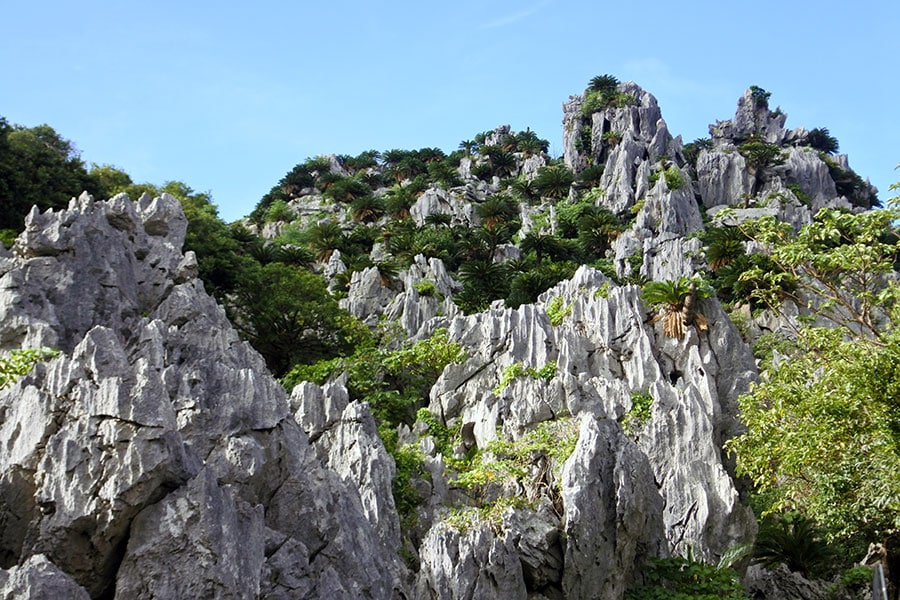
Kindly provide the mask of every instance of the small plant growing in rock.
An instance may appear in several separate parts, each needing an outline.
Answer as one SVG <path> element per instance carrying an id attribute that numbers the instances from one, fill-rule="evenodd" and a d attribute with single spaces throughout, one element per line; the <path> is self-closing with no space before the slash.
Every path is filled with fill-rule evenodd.
<path id="1" fill-rule="evenodd" d="M 430 297 L 434 296 L 436 292 L 436 288 L 433 282 L 428 280 L 424 280 L 415 285 L 415 288 L 419 295 L 422 296 Z"/>
<path id="2" fill-rule="evenodd" d="M 768 101 L 771 95 L 771 93 L 760 87 L 755 85 L 750 86 L 751 97 L 756 108 L 768 108 Z"/>
<path id="3" fill-rule="evenodd" d="M 603 141 L 607 142 L 612 146 L 616 146 L 621 142 L 623 137 L 621 132 L 615 131 L 606 131 L 602 136 Z"/>
<path id="4" fill-rule="evenodd" d="M 649 186 L 654 187 L 662 175 L 665 178 L 666 184 L 669 189 L 674 191 L 684 186 L 685 182 L 680 170 L 674 165 L 669 165 L 667 168 L 651 173 L 649 177 Z"/>
<path id="5" fill-rule="evenodd" d="M 650 420 L 652 413 L 651 407 L 654 400 L 652 396 L 648 393 L 636 393 L 632 395 L 632 405 L 622 419 L 622 426 L 624 431 L 630 435 L 634 435 L 646 422 Z"/>
<path id="6" fill-rule="evenodd" d="M 455 483 L 458 488 L 467 492 L 478 504 L 474 509 L 467 509 L 458 512 L 468 517 L 463 522 L 470 522 L 472 515 L 498 522 L 507 505 L 522 506 L 536 501 L 542 496 L 547 496 L 557 507 L 561 508 L 559 482 L 563 465 L 574 450 L 578 440 L 579 424 L 577 419 L 566 417 L 542 422 L 517 440 L 497 439 L 466 461 L 450 461 L 450 465 L 459 473 Z M 490 497 L 500 491 L 514 489 L 524 490 L 524 495 Z"/>
<path id="7" fill-rule="evenodd" d="M 550 300 L 546 307 L 546 312 L 552 325 L 557 326 L 561 325 L 565 317 L 571 315 L 572 309 L 572 305 L 565 305 L 564 300 L 562 296 L 557 296 Z"/>
<path id="8" fill-rule="evenodd" d="M 13 384 L 18 378 L 28 373 L 34 366 L 37 362 L 55 357 L 61 353 L 57 350 L 48 348 L 36 348 L 32 349 L 24 349 L 12 350 L 5 356 L 0 356 L 0 390 Z"/>
<path id="9" fill-rule="evenodd" d="M 557 365 L 556 361 L 550 361 L 541 368 L 525 367 L 524 363 L 514 363 L 503 370 L 500 380 L 498 384 L 493 391 L 495 395 L 500 395 L 507 386 L 517 377 L 528 376 L 534 379 L 542 379 L 549 382 L 556 374 L 557 370 Z"/>

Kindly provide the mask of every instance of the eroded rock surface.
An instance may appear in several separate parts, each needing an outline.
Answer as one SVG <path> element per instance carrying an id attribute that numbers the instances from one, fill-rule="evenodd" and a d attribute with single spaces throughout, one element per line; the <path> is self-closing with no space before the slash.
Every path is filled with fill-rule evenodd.
<path id="1" fill-rule="evenodd" d="M 0 553 L 6 588 L 17 590 L 28 573 L 63 573 L 91 597 L 146 598 L 201 597 L 390 597 L 400 586 L 402 568 L 392 542 L 396 529 L 371 518 L 357 484 L 325 465 L 293 416 L 286 392 L 268 373 L 260 356 L 240 339 L 194 275 L 197 264 L 181 252 L 186 223 L 177 200 L 169 196 L 132 202 L 122 195 L 104 203 L 83 196 L 59 213 L 31 214 L 0 279 L 0 346 L 43 345 L 59 348 L 63 353 L 0 393 L 0 434 L 6 450 L 0 456 Z M 374 435 L 366 462 L 389 479 L 393 464 Z M 352 419 L 372 424 L 366 408 L 358 407 Z M 67 585 L 61 577 L 40 575 L 52 585 Z"/>

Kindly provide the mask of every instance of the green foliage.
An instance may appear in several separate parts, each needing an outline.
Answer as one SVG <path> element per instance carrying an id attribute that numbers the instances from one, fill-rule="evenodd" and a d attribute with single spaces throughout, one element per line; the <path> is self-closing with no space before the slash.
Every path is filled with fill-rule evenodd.
<path id="1" fill-rule="evenodd" d="M 839 580 L 840 585 L 846 589 L 852 591 L 860 592 L 871 586 L 873 578 L 873 569 L 867 566 L 861 566 L 848 569 L 841 576 Z"/>
<path id="2" fill-rule="evenodd" d="M 833 136 L 831 136 L 827 128 L 814 128 L 808 133 L 805 141 L 807 145 L 819 151 L 829 154 L 834 154 L 838 152 L 839 148 L 839 141 Z"/>
<path id="3" fill-rule="evenodd" d="M 777 145 L 771 144 L 755 137 L 752 137 L 740 145 L 738 149 L 740 153 L 744 156 L 748 168 L 756 174 L 766 168 L 776 166 L 784 163 L 786 157 L 782 150 Z"/>
<path id="4" fill-rule="evenodd" d="M 771 95 L 771 93 L 760 87 L 752 84 L 749 89 L 751 93 L 751 98 L 756 108 L 768 108 L 768 101 Z"/>
<path id="5" fill-rule="evenodd" d="M 693 325 L 700 331 L 706 331 L 708 327 L 706 317 L 697 310 L 695 304 L 697 299 L 708 297 L 712 294 L 712 289 L 706 282 L 696 276 L 692 278 L 682 277 L 677 280 L 670 280 L 646 283 L 642 290 L 642 296 L 645 302 L 652 307 L 660 309 L 659 313 L 651 322 L 663 319 L 663 332 L 665 336 L 681 339 L 684 335 L 684 326 Z"/>
<path id="6" fill-rule="evenodd" d="M 876 195 L 875 190 L 853 171 L 842 167 L 825 153 L 821 152 L 818 156 L 826 163 L 830 175 L 834 181 L 838 193 L 846 197 L 856 206 L 867 208 L 877 207 L 881 205 Z"/>
<path id="7" fill-rule="evenodd" d="M 862 338 L 847 340 L 847 329 L 805 328 L 797 340 L 802 352 L 768 369 L 766 378 L 738 400 L 748 432 L 727 442 L 727 448 L 737 456 L 738 472 L 752 479 L 759 490 L 773 495 L 773 510 L 799 510 L 825 528 L 827 537 L 878 536 L 900 529 L 900 480 L 887 474 L 900 473 L 900 338 L 896 333 L 887 334 L 879 341 Z"/>
<path id="8" fill-rule="evenodd" d="M 587 89 L 591 92 L 597 92 L 610 94 L 615 92 L 620 82 L 615 76 L 608 74 L 594 76 L 589 82 Z"/>
<path id="9" fill-rule="evenodd" d="M 811 208 L 811 201 L 809 197 L 803 190 L 799 183 L 788 183 L 787 187 L 801 203 Z"/>
<path id="10" fill-rule="evenodd" d="M 423 280 L 416 284 L 415 287 L 416 290 L 420 296 L 431 297 L 435 296 L 436 292 L 436 288 L 434 282 L 427 280 Z"/>
<path id="11" fill-rule="evenodd" d="M 564 198 L 568 193 L 571 186 L 575 182 L 575 177 L 571 170 L 564 166 L 557 165 L 542 167 L 534 180 L 534 185 L 538 192 L 541 196 L 558 200 Z"/>
<path id="12" fill-rule="evenodd" d="M 561 325 L 565 317 L 571 315 L 572 309 L 572 305 L 565 305 L 564 298 L 561 296 L 556 296 L 549 301 L 545 310 L 552 325 L 557 326 Z"/>
<path id="13" fill-rule="evenodd" d="M 529 503 L 526 499 L 516 496 L 503 496 L 492 502 L 487 503 L 479 507 L 464 507 L 451 510 L 447 515 L 443 517 L 442 522 L 445 526 L 459 532 L 467 532 L 482 524 L 490 526 L 497 534 L 501 533 L 500 526 L 504 514 L 508 508 L 518 509 L 528 507 Z"/>
<path id="14" fill-rule="evenodd" d="M 526 271 L 516 274 L 510 282 L 510 291 L 505 301 L 506 306 L 514 308 L 526 303 L 534 303 L 539 295 L 559 282 L 572 277 L 577 269 L 579 263 L 568 261 L 544 263 Z"/>
<path id="15" fill-rule="evenodd" d="M 265 218 L 266 222 L 290 222 L 293 218 L 293 213 L 285 200 L 280 199 L 275 201 L 271 204 L 266 212 Z"/>
<path id="16" fill-rule="evenodd" d="M 421 450 L 415 445 L 408 444 L 398 448 L 389 448 L 396 467 L 394 479 L 392 483 L 392 490 L 395 506 L 401 519 L 401 525 L 407 528 L 415 524 L 417 520 L 417 510 L 423 499 L 414 485 L 415 480 L 429 477 L 429 473 L 424 466 L 425 457 Z"/>
<path id="17" fill-rule="evenodd" d="M 18 378 L 28 373 L 34 366 L 37 362 L 56 357 L 61 353 L 57 350 L 48 348 L 31 348 L 27 349 L 19 349 L 10 351 L 4 356 L 0 355 L 0 390 L 15 383 Z"/>
<path id="18" fill-rule="evenodd" d="M 578 420 L 569 417 L 542 422 L 515 441 L 500 439 L 490 442 L 485 450 L 481 451 L 466 461 L 452 461 L 458 475 L 454 483 L 459 488 L 468 492 L 473 499 L 479 500 L 482 507 L 499 516 L 498 511 L 491 511 L 491 506 L 505 501 L 501 498 L 490 498 L 487 493 L 492 489 L 524 489 L 527 498 L 532 499 L 543 493 L 548 493 L 554 498 L 559 492 L 559 479 L 563 465 L 574 450 L 578 439 Z M 534 477 L 533 468 L 547 461 L 539 478 Z"/>
<path id="19" fill-rule="evenodd" d="M 428 391 L 448 364 L 462 362 L 467 355 L 459 344 L 449 340 L 446 329 L 436 329 L 431 337 L 414 343 L 408 343 L 393 351 L 377 348 L 373 339 L 360 331 L 352 354 L 341 357 L 327 358 L 313 364 L 298 364 L 281 380 L 289 390 L 302 381 L 311 381 L 320 385 L 342 373 L 348 374 L 347 386 L 352 400 L 368 401 L 376 418 L 387 431 L 402 423 L 410 425 L 414 422 L 417 408 L 427 400 Z"/>
<path id="20" fill-rule="evenodd" d="M 770 366 L 776 352 L 783 356 L 788 357 L 798 352 L 800 348 L 795 341 L 783 334 L 776 332 L 765 332 L 757 338 L 752 347 L 755 358 L 759 360 L 760 367 L 765 370 Z"/>
<path id="21" fill-rule="evenodd" d="M 676 280 L 655 281 L 646 283 L 642 290 L 642 297 L 647 304 L 653 307 L 662 306 L 680 309 L 684 301 L 690 290 L 690 279 L 686 277 L 682 277 Z"/>
<path id="22" fill-rule="evenodd" d="M 696 169 L 697 161 L 700 155 L 703 151 L 707 151 L 713 149 L 713 141 L 709 138 L 699 138 L 691 142 L 684 145 L 684 156 L 686 161 L 692 168 Z"/>
<path id="23" fill-rule="evenodd" d="M 620 108 L 637 104 L 637 100 L 633 95 L 623 92 L 618 92 L 618 81 L 612 78 L 604 81 L 600 87 L 594 89 L 592 80 L 590 89 L 586 90 L 584 102 L 582 106 L 582 115 L 587 118 L 593 113 L 607 108 L 614 107 Z M 610 83 L 615 80 L 616 84 L 611 86 Z"/>
<path id="24" fill-rule="evenodd" d="M 828 572 L 834 558 L 828 546 L 811 520 L 797 513 L 788 513 L 781 515 L 771 515 L 762 521 L 753 552 L 753 562 L 764 566 L 768 569 L 773 569 L 783 563 L 789 570 L 798 572 L 807 578 L 823 576 Z"/>
<path id="25" fill-rule="evenodd" d="M 625 600 L 748 600 L 749 597 L 740 582 L 737 573 L 729 568 L 721 568 L 696 561 L 690 556 L 686 558 L 676 557 L 664 559 L 652 559 L 644 572 L 645 584 L 626 593 Z"/>
<path id="26" fill-rule="evenodd" d="M 611 130 L 606 132 L 602 134 L 601 139 L 606 142 L 613 146 L 614 146 L 620 143 L 623 137 L 621 132 Z"/>
<path id="27" fill-rule="evenodd" d="M 652 172 L 649 177 L 649 184 L 652 188 L 656 184 L 660 176 L 663 176 L 669 189 L 674 191 L 684 186 L 685 181 L 681 172 L 674 164 L 670 164 L 669 166 L 659 171 Z"/>
<path id="28" fill-rule="evenodd" d="M 877 338 L 882 334 L 881 315 L 894 309 L 900 296 L 900 286 L 885 276 L 893 272 L 895 257 L 900 255 L 900 236 L 892 225 L 900 216 L 897 209 L 871 211 L 855 214 L 835 209 L 821 209 L 812 222 L 798 231 L 770 216 L 740 226 L 751 239 L 759 242 L 779 271 L 764 273 L 753 268 L 741 277 L 759 278 L 771 283 L 773 289 L 780 289 L 787 279 L 808 295 L 821 298 L 820 303 L 807 307 L 820 316 L 831 320 L 836 324 L 863 328 L 864 332 Z M 777 306 L 781 299 L 763 291 L 758 296 L 766 304 Z M 804 301 L 795 294 L 799 303 Z"/>
<path id="29" fill-rule="evenodd" d="M 581 172 L 578 177 L 578 187 L 581 189 L 590 189 L 600 186 L 605 169 L 605 165 L 600 164 L 596 165 L 590 165 Z"/>
<path id="30" fill-rule="evenodd" d="M 275 376 L 281 377 L 297 364 L 307 364 L 350 352 L 362 336 L 360 324 L 337 304 L 337 300 L 328 293 L 324 279 L 318 275 L 280 263 L 271 263 L 264 266 L 250 265 L 243 271 L 235 293 L 236 304 L 230 306 L 233 321 L 241 332 L 262 355 Z"/>
<path id="31" fill-rule="evenodd" d="M 13 229 L 0 229 L 0 243 L 7 249 L 11 248 L 15 240 L 18 235 L 17 231 Z"/>
<path id="32" fill-rule="evenodd" d="M 84 190 L 97 197 L 107 196 L 99 178 L 88 173 L 73 143 L 65 139 L 47 124 L 29 128 L 10 124 L 0 116 L 0 229 L 11 229 L 20 232 L 24 227 L 24 219 L 34 204 L 41 210 L 65 208 L 71 198 L 79 196 Z"/>
<path id="33" fill-rule="evenodd" d="M 592 126 L 588 124 L 583 124 L 575 141 L 575 149 L 580 153 L 588 155 L 592 152 L 593 143 L 592 140 Z"/>
<path id="34" fill-rule="evenodd" d="M 626 413 L 622 420 L 623 429 L 628 435 L 633 435 L 652 417 L 652 404 L 654 400 L 650 394 L 646 393 L 634 393 L 631 398 L 632 406 Z"/>
<path id="35" fill-rule="evenodd" d="M 493 390 L 494 395 L 500 395 L 507 386 L 516 378 L 526 376 L 535 379 L 542 379 L 546 381 L 550 381 L 556 376 L 557 370 L 557 365 L 556 361 L 551 361 L 540 368 L 530 367 L 526 367 L 524 363 L 514 363 L 506 367 L 502 372 L 499 383 Z"/>
<path id="36" fill-rule="evenodd" d="M 457 274 L 464 285 L 463 290 L 453 296 L 453 301 L 466 313 L 479 312 L 486 309 L 493 300 L 507 297 L 510 291 L 511 271 L 507 265 L 484 259 L 475 259 L 462 263 Z"/>

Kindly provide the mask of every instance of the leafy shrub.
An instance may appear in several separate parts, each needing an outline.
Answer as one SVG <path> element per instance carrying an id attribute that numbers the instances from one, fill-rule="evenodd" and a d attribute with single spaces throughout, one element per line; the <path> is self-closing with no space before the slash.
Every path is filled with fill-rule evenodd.
<path id="1" fill-rule="evenodd" d="M 654 187 L 661 175 L 665 178 L 666 184 L 669 190 L 677 190 L 684 186 L 685 182 L 681 172 L 675 165 L 671 165 L 660 171 L 652 172 L 649 177 L 649 183 L 650 187 Z"/>
<path id="2" fill-rule="evenodd" d="M 546 312 L 552 325 L 557 326 L 561 325 L 565 317 L 571 315 L 572 309 L 572 305 L 564 305 L 564 300 L 562 296 L 557 296 L 550 300 L 546 307 Z"/>
<path id="3" fill-rule="evenodd" d="M 555 377 L 557 372 L 557 365 L 556 361 L 550 361 L 541 368 L 525 367 L 524 363 L 514 363 L 503 370 L 500 380 L 498 384 L 493 391 L 495 395 L 499 395 L 516 377 L 528 376 L 535 379 L 541 379 L 549 381 Z"/>
<path id="4" fill-rule="evenodd" d="M 278 199 L 271 204 L 266 212 L 265 218 L 266 222 L 290 222 L 293 218 L 293 214 L 286 201 L 282 199 Z"/>
<path id="5" fill-rule="evenodd" d="M 602 140 L 614 146 L 621 142 L 623 136 L 621 132 L 611 130 L 606 132 L 602 136 Z"/>
<path id="6" fill-rule="evenodd" d="M 805 205 L 811 207 L 811 201 L 808 195 L 801 188 L 800 184 L 796 183 L 790 183 L 786 186 L 794 195 L 797 199 L 799 201 Z"/>
<path id="7" fill-rule="evenodd" d="M 759 171 L 765 168 L 782 164 L 786 159 L 785 155 L 778 146 L 754 137 L 741 144 L 738 149 L 741 155 L 743 155 L 749 168 L 755 171 Z"/>
<path id="8" fill-rule="evenodd" d="M 835 154 L 839 149 L 839 144 L 837 139 L 833 136 L 831 136 L 827 128 L 815 128 L 810 130 L 805 141 L 807 145 L 815 149 L 828 154 Z"/>
<path id="9" fill-rule="evenodd" d="M 436 294 L 436 288 L 434 282 L 427 280 L 423 280 L 416 284 L 415 287 L 416 290 L 420 296 L 431 297 Z"/>
<path id="10" fill-rule="evenodd" d="M 686 558 L 677 557 L 664 559 L 652 559 L 645 572 L 645 584 L 625 594 L 625 600 L 748 600 L 749 597 L 740 582 L 736 572 L 729 568 L 721 568 L 696 561 L 690 556 Z"/>
<path id="11" fill-rule="evenodd" d="M 489 499 L 486 494 L 490 488 L 524 489 L 527 499 L 548 493 L 554 501 L 558 500 L 560 475 L 564 463 L 573 452 L 578 440 L 578 419 L 567 417 L 542 422 L 515 441 L 500 439 L 490 442 L 486 448 L 465 461 L 451 461 L 451 465 L 459 473 L 454 485 L 469 492 L 473 499 L 479 500 L 484 508 L 498 516 L 503 513 L 489 509 L 492 504 L 508 502 L 502 498 Z M 545 459 L 548 465 L 539 478 L 535 478 L 531 469 Z"/>
<path id="12" fill-rule="evenodd" d="M 768 332 L 761 334 L 752 347 L 753 354 L 759 362 L 762 369 L 768 368 L 772 361 L 776 351 L 783 356 L 790 356 L 798 351 L 799 347 L 796 341 L 789 338 L 783 334 L 775 332 Z"/>
<path id="13" fill-rule="evenodd" d="M 589 91 L 610 94 L 615 92 L 620 82 L 615 76 L 608 74 L 594 76 L 589 82 L 588 89 Z"/>
<path id="14" fill-rule="evenodd" d="M 28 349 L 19 349 L 10 351 L 6 356 L 0 356 L 0 390 L 13 384 L 18 378 L 28 373 L 34 366 L 37 362 L 55 357 L 61 353 L 57 350 L 48 348 L 32 348 Z"/>
<path id="15" fill-rule="evenodd" d="M 0 229 L 0 243 L 7 249 L 11 248 L 18 234 L 17 230 L 9 229 Z"/>
<path id="16" fill-rule="evenodd" d="M 713 146 L 713 141 L 709 138 L 698 138 L 684 146 L 684 156 L 688 164 L 695 168 L 700 154 L 705 150 L 711 150 Z"/>
<path id="17" fill-rule="evenodd" d="M 430 474 L 424 466 L 424 453 L 415 445 L 408 444 L 398 448 L 393 448 L 391 453 L 396 466 L 395 475 L 392 485 L 393 497 L 398 514 L 404 527 L 409 527 L 415 524 L 417 520 L 417 508 L 424 501 L 413 483 L 417 479 L 427 478 Z"/>
<path id="18" fill-rule="evenodd" d="M 760 87 L 752 84 L 749 89 L 751 93 L 751 98 L 756 108 L 768 108 L 768 101 L 771 95 L 771 93 Z"/>
<path id="19" fill-rule="evenodd" d="M 824 574 L 834 559 L 828 546 L 811 520 L 797 513 L 787 513 L 783 515 L 771 516 L 763 520 L 754 548 L 753 562 L 771 569 L 783 563 L 789 570 L 801 573 L 806 578 Z"/>
<path id="20" fill-rule="evenodd" d="M 630 435 L 634 434 L 652 417 L 652 404 L 654 400 L 650 394 L 646 393 L 636 393 L 631 396 L 632 405 L 622 419 L 623 430 Z"/>

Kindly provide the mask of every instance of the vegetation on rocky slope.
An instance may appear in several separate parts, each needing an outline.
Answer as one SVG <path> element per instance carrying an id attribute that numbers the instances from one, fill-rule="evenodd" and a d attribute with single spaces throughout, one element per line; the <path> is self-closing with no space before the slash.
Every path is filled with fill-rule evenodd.
<path id="1" fill-rule="evenodd" d="M 478 313 L 498 301 L 510 308 L 529 303 L 588 263 L 618 283 L 643 283 L 646 303 L 661 307 L 664 334 L 681 339 L 690 325 L 703 332 L 707 320 L 694 304 L 712 291 L 736 314 L 783 316 L 783 306 L 796 308 L 802 319 L 783 318 L 797 328 L 787 332 L 757 386 L 741 398 L 741 414 L 748 431 L 725 444 L 737 459 L 737 472 L 749 478 L 768 531 L 778 531 L 778 519 L 793 519 L 833 546 L 825 560 L 795 567 L 822 575 L 844 568 L 871 540 L 893 545 L 900 530 L 900 391 L 897 264 L 900 253 L 896 210 L 863 210 L 879 205 L 872 189 L 835 157 L 839 143 L 824 127 L 781 141 L 765 138 L 762 131 L 741 137 L 698 140 L 681 148 L 670 135 L 664 140 L 668 153 L 636 176 L 631 193 L 644 192 L 623 210 L 614 210 L 607 197 L 615 183 L 605 178 L 626 135 L 619 130 L 592 131 L 595 113 L 637 109 L 640 100 L 609 75 L 593 78 L 580 103 L 574 162 L 548 157 L 548 143 L 532 131 L 512 132 L 507 127 L 479 133 L 449 154 L 439 149 L 367 151 L 355 156 L 317 156 L 296 165 L 262 198 L 245 221 L 227 225 L 218 216 L 211 197 L 179 182 L 135 184 L 125 172 L 110 166 L 84 167 L 72 145 L 46 125 L 29 129 L 0 122 L 0 226 L 7 247 L 31 206 L 58 209 L 84 188 L 98 197 L 169 193 L 179 198 L 190 224 L 185 249 L 197 252 L 200 276 L 240 330 L 288 387 L 301 381 L 325 382 L 346 373 L 350 399 L 367 400 L 380 424 L 380 433 L 397 460 L 396 505 L 408 516 L 416 511 L 415 477 L 425 477 L 419 451 L 398 441 L 398 427 L 421 423 L 437 443 L 461 491 L 476 498 L 468 506 L 490 515 L 525 479 L 527 463 L 545 457 L 550 489 L 573 443 L 571 421 L 548 421 L 516 442 L 501 440 L 479 452 L 457 451 L 464 432 L 425 410 L 430 388 L 447 365 L 463 361 L 466 351 L 439 328 L 426 339 L 404 341 L 405 334 L 383 322 L 368 327 L 339 303 L 360 273 L 375 268 L 383 288 L 402 292 L 402 275 L 419 255 L 440 260 L 457 286 L 447 297 L 464 313 Z M 699 184 L 700 161 L 716 152 L 741 156 L 751 183 L 734 208 L 708 215 L 699 236 L 704 267 L 694 281 L 685 277 L 649 282 L 642 243 L 656 217 L 648 190 L 683 191 L 706 211 Z M 813 201 L 787 167 L 791 151 L 807 147 L 845 203 L 818 211 L 808 224 L 799 228 L 771 215 L 761 219 L 731 218 L 744 209 L 773 209 L 781 218 L 785 206 L 810 208 Z M 649 571 L 647 585 L 672 590 L 673 571 L 741 595 L 730 574 L 687 561 L 679 564 L 660 562 Z M 557 364 L 545 370 L 516 363 L 492 393 L 499 396 L 515 377 L 553 378 Z M 652 397 L 643 392 L 626 425 L 634 430 L 648 419 Z M 768 91 L 751 87 L 752 110 L 772 120 Z M 560 325 L 569 308 L 560 297 L 546 303 L 550 323 Z M 449 299 L 430 282 L 421 282 L 415 292 L 439 302 Z M 24 367 L 2 363 L 0 371 L 18 376 Z M 778 552 L 767 548 L 769 564 L 779 563 Z M 617 245 L 619 236 L 630 236 L 639 243 Z"/>

